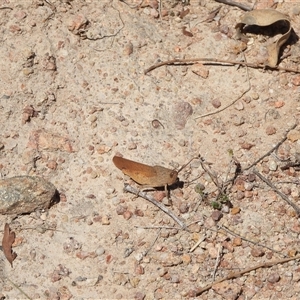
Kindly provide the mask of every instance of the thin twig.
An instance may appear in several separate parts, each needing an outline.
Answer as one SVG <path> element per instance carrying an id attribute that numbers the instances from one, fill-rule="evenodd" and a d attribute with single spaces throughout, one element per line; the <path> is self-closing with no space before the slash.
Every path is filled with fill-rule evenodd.
<path id="1" fill-rule="evenodd" d="M 181 230 L 181 228 L 174 227 L 170 226 L 139 226 L 135 225 L 134 227 L 138 228 L 149 229 L 168 229 L 172 230 L 176 229 L 177 230 Z"/>
<path id="2" fill-rule="evenodd" d="M 255 266 L 248 268 L 244 270 L 229 274 L 229 275 L 205 286 L 206 287 L 196 289 L 196 290 L 190 292 L 190 296 L 195 297 L 200 295 L 204 292 L 210 289 L 214 285 L 223 282 L 223 281 L 232 279 L 237 278 L 241 276 L 254 270 L 256 270 L 260 268 L 268 268 L 274 266 L 278 264 L 282 264 L 293 260 L 300 259 L 300 255 L 299 255 L 295 257 L 291 257 L 271 262 L 267 262 L 259 264 Z"/>
<path id="3" fill-rule="evenodd" d="M 259 172 L 257 170 L 253 170 L 253 173 L 256 175 L 263 181 L 268 185 L 284 200 L 291 206 L 293 207 L 296 212 L 299 218 L 300 214 L 300 208 L 293 202 L 284 194 L 273 185 L 273 183 L 266 178 Z"/>
<path id="4" fill-rule="evenodd" d="M 124 190 L 128 192 L 132 193 L 145 199 L 153 204 L 159 208 L 168 215 L 181 226 L 182 229 L 186 229 L 187 231 L 187 228 L 186 224 L 182 221 L 171 211 L 164 205 L 151 197 L 147 195 L 147 193 L 140 191 L 137 189 L 136 189 L 128 184 L 125 184 L 124 186 Z"/>
<path id="5" fill-rule="evenodd" d="M 33 299 L 29 296 L 19 287 L 12 281 L 7 277 L 5 278 L 18 290 L 19 290 L 20 293 L 24 295 L 27 299 L 31 300 Z"/>
<path id="6" fill-rule="evenodd" d="M 195 245 L 189 250 L 189 252 L 193 252 L 206 238 L 206 235 L 205 234 L 200 238 L 199 239 Z"/>
<path id="7" fill-rule="evenodd" d="M 143 255 L 144 258 L 149 252 L 152 248 L 158 239 L 160 235 L 162 229 L 160 228 L 158 232 L 156 237 L 150 246 L 145 252 Z"/>
<path id="8" fill-rule="evenodd" d="M 231 6 L 235 6 L 245 11 L 250 11 L 254 8 L 252 8 L 244 4 L 239 3 L 234 1 L 228 0 L 215 0 L 216 2 L 226 4 Z"/>
<path id="9" fill-rule="evenodd" d="M 295 129 L 298 124 L 297 123 L 293 125 L 287 132 L 282 140 L 278 143 L 270 150 L 268 152 L 258 159 L 253 163 L 251 165 L 244 169 L 242 170 L 248 170 L 254 166 L 263 159 L 268 156 L 274 151 L 276 150 L 286 141 L 288 133 L 292 130 Z"/>
<path id="10" fill-rule="evenodd" d="M 114 33 L 112 34 L 106 35 L 99 37 L 92 38 L 87 36 L 83 36 L 87 39 L 92 41 L 101 40 L 105 38 L 113 38 L 117 36 L 123 29 L 125 26 L 125 24 L 121 16 L 121 12 L 116 8 L 112 5 L 111 6 L 112 8 L 117 11 L 119 16 L 119 20 L 120 20 L 122 24 L 120 28 Z M 125 3 L 124 0 L 123 2 Z M 95 48 L 94 50 L 96 50 Z"/>
<path id="11" fill-rule="evenodd" d="M 249 74 L 248 66 L 246 64 L 246 72 L 247 76 L 248 88 L 238 97 L 233 101 L 224 107 L 220 109 L 213 111 L 209 113 L 204 114 L 195 118 L 196 119 L 206 117 L 210 115 L 216 114 L 221 112 L 225 110 L 234 104 L 240 99 L 248 92 L 249 92 L 251 88 L 251 84 Z M 244 57 L 244 58 L 246 62 L 245 55 Z"/>
<path id="12" fill-rule="evenodd" d="M 221 234 L 226 235 L 225 233 L 221 231 L 221 229 L 234 236 L 241 238 L 241 239 L 254 245 L 262 247 L 267 249 L 284 257 L 286 257 L 286 255 L 281 252 L 275 250 L 263 244 L 252 241 L 244 237 L 237 233 L 236 233 L 227 227 L 223 225 L 218 225 L 217 229 L 215 229 L 208 227 L 205 226 L 205 228 L 214 232 L 220 233 Z M 196 220 L 198 221 L 194 221 L 186 225 L 188 226 L 188 227 L 196 223 L 204 221 L 202 220 Z"/>
<path id="13" fill-rule="evenodd" d="M 241 165 L 239 161 L 238 161 L 236 157 L 232 156 L 232 162 L 234 162 L 236 168 L 235 169 L 234 175 L 229 179 L 225 182 L 224 181 L 222 189 L 225 193 L 225 189 L 231 184 L 232 186 L 234 182 L 238 176 L 241 172 Z"/>
<path id="14" fill-rule="evenodd" d="M 128 6 L 132 9 L 136 9 L 136 8 L 140 7 L 140 6 L 143 2 L 145 0 L 141 0 L 139 4 L 135 5 L 132 5 L 127 2 L 123 0 L 118 0 L 121 2 L 122 2 Z"/>
<path id="15" fill-rule="evenodd" d="M 225 110 L 234 104 L 239 100 L 247 93 L 250 91 L 251 87 L 251 85 L 249 81 L 249 85 L 247 89 L 239 96 L 233 101 L 224 107 L 218 110 L 213 111 L 202 115 L 195 118 L 194 119 L 202 118 L 215 114 L 219 113 Z"/>
<path id="16" fill-rule="evenodd" d="M 280 70 L 288 72 L 300 73 L 300 69 L 295 69 L 285 68 L 277 66 L 273 67 L 262 64 L 258 64 L 238 61 L 225 60 L 213 58 L 193 58 L 189 59 L 175 59 L 162 62 L 153 65 L 144 71 L 144 75 L 155 69 L 162 66 L 167 65 L 190 65 L 195 64 L 200 62 L 205 65 L 217 65 L 236 66 L 234 65 L 246 66 L 257 69 L 276 70 L 280 71 Z"/>
<path id="17" fill-rule="evenodd" d="M 220 194 L 221 192 L 222 194 L 222 189 L 219 184 L 218 181 L 217 177 L 209 170 L 204 163 L 204 161 L 200 156 L 200 163 L 202 168 L 210 177 L 212 181 L 218 189 Z"/>
<path id="18" fill-rule="evenodd" d="M 286 255 L 265 245 L 257 242 L 252 241 L 236 233 L 227 227 L 223 225 L 219 226 L 218 225 L 218 229 L 223 229 L 223 230 L 232 235 L 240 238 L 245 241 L 257 246 L 259 246 L 267 249 L 284 257 L 286 257 Z M 220 232 L 219 230 L 217 231 Z"/>
<path id="19" fill-rule="evenodd" d="M 216 261 L 213 273 L 213 281 L 215 281 L 215 278 L 218 266 L 219 266 L 222 254 L 223 248 L 223 247 L 221 244 L 219 247 Z"/>

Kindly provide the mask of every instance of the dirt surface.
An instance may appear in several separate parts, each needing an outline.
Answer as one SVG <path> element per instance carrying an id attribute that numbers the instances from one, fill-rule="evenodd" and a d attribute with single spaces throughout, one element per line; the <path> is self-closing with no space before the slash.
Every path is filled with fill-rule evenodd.
<path id="1" fill-rule="evenodd" d="M 42 176 L 54 184 L 60 194 L 60 202 L 46 211 L 37 211 L 27 215 L 0 217 L 3 228 L 6 221 L 16 233 L 14 252 L 18 255 L 11 266 L 1 253 L 1 296 L 10 299 L 178 299 L 190 297 L 191 291 L 213 282 L 230 274 L 260 264 L 298 255 L 300 224 L 294 209 L 250 170 L 244 171 L 227 188 L 224 196 L 233 206 L 223 205 L 220 211 L 214 209 L 211 203 L 220 204 L 216 182 L 219 187 L 234 175 L 238 162 L 244 170 L 270 150 L 285 137 L 288 130 L 299 121 L 300 75 L 289 72 L 221 65 L 163 66 L 145 75 L 144 71 L 153 64 L 170 59 L 200 57 L 260 63 L 266 59 L 263 36 L 251 35 L 247 43 L 235 40 L 235 25 L 245 12 L 236 7 L 222 5 L 214 1 L 191 1 L 186 5 L 180 1 L 161 1 L 161 8 L 156 1 L 147 1 L 139 8 L 140 2 L 103 1 L 34 1 L 0 0 L 1 38 L 0 61 L 1 73 L 0 116 L 2 129 L 0 133 L 0 168 L 2 179 L 20 175 Z M 215 285 L 198 298 L 206 299 L 300 299 L 300 269 L 296 260 L 266 268 L 260 268 L 237 278 Z M 167 207 L 188 225 L 190 231 L 182 230 L 170 217 L 146 200 L 123 191 L 124 181 L 138 187 L 113 165 L 112 159 L 115 154 L 149 165 L 158 165 L 172 169 L 184 165 L 190 159 L 200 154 L 213 179 L 201 166 L 199 158 L 179 173 L 180 180 L 188 184 L 170 189 L 171 205 Z M 292 201 L 299 204 L 299 170 L 295 167 L 280 168 L 290 162 L 298 162 L 300 149 L 299 128 L 296 127 L 276 152 L 263 158 L 255 167 Z M 294 35 L 281 54 L 280 67 L 295 68 L 299 63 L 300 46 Z M 290 16 L 294 32 L 300 34 L 299 3 L 283 1 L 276 6 L 278 10 Z M 166 203 L 163 190 L 147 193 Z M 220 12 L 209 21 L 210 12 L 221 6 Z M 206 117 L 195 118 L 222 108 L 227 109 Z M 199 183 L 205 188 L 203 196 L 199 194 Z M 189 8 L 187 15 L 179 13 Z M 236 236 L 224 228 L 229 228 Z"/>

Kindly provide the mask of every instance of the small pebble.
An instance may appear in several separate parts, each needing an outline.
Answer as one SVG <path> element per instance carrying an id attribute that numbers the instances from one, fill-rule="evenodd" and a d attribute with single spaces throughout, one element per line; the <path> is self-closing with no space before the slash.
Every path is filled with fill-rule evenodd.
<path id="1" fill-rule="evenodd" d="M 236 215 L 237 214 L 242 210 L 238 207 L 233 207 L 231 210 L 231 215 Z"/>
<path id="2" fill-rule="evenodd" d="M 179 207 L 180 214 L 181 213 L 187 213 L 189 209 L 189 205 L 186 203 L 181 203 Z"/>
<path id="3" fill-rule="evenodd" d="M 132 217 L 133 213 L 131 211 L 127 210 L 123 213 L 123 216 L 126 221 L 127 220 L 128 220 Z"/>
<path id="4" fill-rule="evenodd" d="M 211 215 L 211 218 L 215 221 L 219 221 L 223 216 L 222 212 L 221 212 L 218 210 L 214 210 Z"/>
<path id="5" fill-rule="evenodd" d="M 242 191 L 240 191 L 238 190 L 236 195 L 237 199 L 237 200 L 241 200 L 245 197 L 245 193 Z"/>
<path id="6" fill-rule="evenodd" d="M 269 163 L 269 170 L 272 171 L 276 171 L 278 167 L 277 163 L 275 161 L 271 160 Z"/>
<path id="7" fill-rule="evenodd" d="M 227 214 L 228 212 L 229 214 L 229 210 L 230 210 L 228 206 L 227 205 L 223 205 L 221 210 L 222 212 Z"/>
<path id="8" fill-rule="evenodd" d="M 158 274 L 161 278 L 162 277 L 169 272 L 168 271 L 166 268 L 161 268 L 158 270 Z"/>
<path id="9" fill-rule="evenodd" d="M 129 56 L 133 53 L 133 44 L 130 42 L 128 42 L 125 46 L 123 51 L 124 55 Z"/>
<path id="10" fill-rule="evenodd" d="M 191 256 L 188 254 L 184 254 L 183 253 L 182 258 L 183 263 L 188 264 L 191 262 Z"/>
<path id="11" fill-rule="evenodd" d="M 34 71 L 32 68 L 25 68 L 21 71 L 23 71 L 23 74 L 27 76 L 35 72 Z"/>
<path id="12" fill-rule="evenodd" d="M 272 135 L 276 133 L 276 128 L 273 126 L 268 126 L 266 129 L 266 134 L 268 135 Z"/>
<path id="13" fill-rule="evenodd" d="M 105 191 L 107 195 L 110 195 L 114 193 L 115 192 L 115 188 L 107 188 Z"/>
<path id="14" fill-rule="evenodd" d="M 130 280 L 129 280 L 132 286 L 132 287 L 136 288 L 138 285 L 140 281 L 141 280 L 137 277 L 132 277 L 134 278 L 130 278 Z"/>
<path id="15" fill-rule="evenodd" d="M 153 128 L 158 129 L 160 127 L 164 128 L 164 127 L 160 121 L 156 119 L 154 119 L 151 124 L 152 124 Z"/>
<path id="16" fill-rule="evenodd" d="M 218 99 L 213 99 L 212 102 L 211 102 L 214 108 L 219 108 L 221 105 L 221 101 Z"/>
<path id="17" fill-rule="evenodd" d="M 146 296 L 147 295 L 142 292 L 138 292 L 134 295 L 134 299 L 137 300 L 144 300 Z"/>
<path id="18" fill-rule="evenodd" d="M 239 237 L 234 237 L 233 242 L 233 246 L 241 246 L 242 244 L 242 239 Z"/>
<path id="19" fill-rule="evenodd" d="M 254 257 L 260 257 L 264 256 L 265 252 L 261 249 L 257 248 L 253 248 L 251 251 L 251 255 Z"/>
<path id="20" fill-rule="evenodd" d="M 259 98 L 259 94 L 255 92 L 253 92 L 251 96 L 253 100 L 258 100 Z"/>
<path id="21" fill-rule="evenodd" d="M 245 150 L 249 150 L 254 146 L 256 145 L 246 142 L 244 142 L 240 144 L 241 148 Z"/>
<path id="22" fill-rule="evenodd" d="M 246 191 L 244 192 L 245 198 L 249 198 L 253 197 L 253 191 Z"/>
<path id="23" fill-rule="evenodd" d="M 47 166 L 49 169 L 56 170 L 58 165 L 56 161 L 54 160 L 50 160 L 47 162 Z"/>
<path id="24" fill-rule="evenodd" d="M 141 275 L 145 273 L 145 271 L 143 267 L 144 266 L 138 265 L 135 267 L 135 273 L 139 275 Z"/>
<path id="25" fill-rule="evenodd" d="M 284 106 L 285 104 L 285 102 L 281 101 L 276 101 L 274 105 L 275 108 L 280 108 Z"/>
<path id="26" fill-rule="evenodd" d="M 300 138 L 300 131 L 299 131 L 295 129 L 291 130 L 290 130 L 287 135 L 288 140 L 289 140 L 293 142 L 298 141 Z"/>
<path id="27" fill-rule="evenodd" d="M 132 150 L 137 149 L 137 144 L 133 143 L 130 143 L 128 146 L 128 150 Z"/>
<path id="28" fill-rule="evenodd" d="M 102 216 L 101 220 L 101 224 L 104 225 L 110 225 L 110 222 L 108 216 L 104 215 L 105 216 Z"/>
<path id="29" fill-rule="evenodd" d="M 126 207 L 122 205 L 118 205 L 116 208 L 116 212 L 118 215 L 122 215 L 127 211 L 127 207 Z"/>
<path id="30" fill-rule="evenodd" d="M 178 274 L 173 274 L 170 279 L 171 282 L 174 283 L 179 283 L 180 282 L 180 278 Z"/>
<path id="31" fill-rule="evenodd" d="M 256 175 L 252 173 L 250 173 L 247 177 L 248 181 L 250 182 L 254 182 L 256 179 Z"/>
<path id="32" fill-rule="evenodd" d="M 254 183 L 246 182 L 245 181 L 244 186 L 245 190 L 247 191 L 251 191 L 252 190 L 254 185 L 252 184 Z"/>
<path id="33" fill-rule="evenodd" d="M 187 141 L 186 141 L 182 139 L 181 139 L 178 144 L 179 144 L 179 146 L 183 147 L 187 145 Z"/>
<path id="34" fill-rule="evenodd" d="M 235 107 L 236 110 L 240 111 L 244 109 L 244 105 L 243 102 L 240 101 L 236 103 L 234 107 Z"/>
<path id="35" fill-rule="evenodd" d="M 288 251 L 288 255 L 289 257 L 293 257 L 297 255 L 298 251 L 294 249 Z"/>
<path id="36" fill-rule="evenodd" d="M 292 83 L 296 86 L 300 86 L 300 75 L 296 75 L 298 76 L 294 76 L 292 79 Z"/>
<path id="37" fill-rule="evenodd" d="M 269 275 L 267 279 L 269 283 L 270 282 L 271 283 L 275 283 L 279 281 L 280 280 L 280 276 L 276 273 L 273 273 Z"/>
<path id="38" fill-rule="evenodd" d="M 45 212 L 41 214 L 40 217 L 41 220 L 45 221 L 47 218 L 48 213 Z"/>
<path id="39" fill-rule="evenodd" d="M 163 228 L 160 233 L 160 236 L 163 238 L 167 239 L 169 236 L 169 230 Z"/>

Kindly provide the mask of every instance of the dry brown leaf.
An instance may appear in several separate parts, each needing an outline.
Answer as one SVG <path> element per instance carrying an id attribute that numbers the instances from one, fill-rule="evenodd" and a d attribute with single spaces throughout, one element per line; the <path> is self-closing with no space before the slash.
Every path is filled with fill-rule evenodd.
<path id="1" fill-rule="evenodd" d="M 190 10 L 188 9 L 184 10 L 183 9 L 180 13 L 179 17 L 181 18 L 179 19 L 183 19 L 188 13 L 189 15 Z"/>
<path id="2" fill-rule="evenodd" d="M 244 37 L 242 31 L 245 25 L 248 26 L 254 25 L 262 27 L 273 25 L 280 21 L 287 25 L 287 31 L 278 39 L 272 43 L 268 47 L 268 61 L 267 65 L 271 67 L 275 67 L 277 65 L 280 48 L 288 39 L 291 33 L 292 29 L 289 17 L 286 15 L 273 9 L 262 9 L 258 10 L 255 10 L 245 13 L 241 20 L 241 22 L 236 25 L 237 33 L 237 38 L 240 39 Z"/>
<path id="3" fill-rule="evenodd" d="M 13 266 L 12 264 L 13 260 L 17 257 L 17 255 L 12 249 L 12 244 L 14 243 L 15 239 L 15 232 L 11 231 L 9 226 L 10 225 L 6 223 L 4 227 L 4 233 L 2 241 L 2 248 L 5 256 L 12 266 Z"/>
<path id="4" fill-rule="evenodd" d="M 189 37 L 193 37 L 193 34 L 189 31 L 186 30 L 186 26 L 182 27 L 182 32 L 184 35 Z"/>

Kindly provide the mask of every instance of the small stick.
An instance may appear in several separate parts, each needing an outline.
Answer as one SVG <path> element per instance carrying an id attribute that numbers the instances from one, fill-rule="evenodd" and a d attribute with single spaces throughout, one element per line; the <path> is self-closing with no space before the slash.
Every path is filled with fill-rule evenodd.
<path id="1" fill-rule="evenodd" d="M 286 257 L 286 255 L 265 245 L 257 242 L 252 241 L 238 234 L 231 230 L 227 227 L 223 225 L 219 226 L 218 225 L 218 230 L 222 229 L 228 233 L 234 236 L 241 238 L 241 239 L 254 245 L 262 247 L 267 249 L 284 257 Z M 219 232 L 221 231 L 217 231 Z"/>
<path id="2" fill-rule="evenodd" d="M 146 194 L 147 193 L 138 190 L 128 184 L 125 184 L 124 186 L 124 190 L 131 193 L 141 197 L 145 199 L 153 204 L 159 208 L 168 215 L 181 226 L 182 229 L 187 229 L 187 228 L 186 224 L 182 221 L 171 211 L 167 209 L 167 207 L 162 204 Z"/>
<path id="3" fill-rule="evenodd" d="M 212 181 L 218 189 L 220 194 L 222 194 L 222 189 L 219 184 L 218 181 L 217 177 L 212 174 L 212 173 L 205 165 L 202 158 L 200 156 L 200 163 L 202 168 L 210 177 Z"/>
<path id="4" fill-rule="evenodd" d="M 284 200 L 291 206 L 293 207 L 296 212 L 299 218 L 300 214 L 300 208 L 293 202 L 284 194 L 275 187 L 271 181 L 270 181 L 266 178 L 259 172 L 257 170 L 253 170 L 253 173 L 256 175 L 263 181 L 268 185 Z"/>
<path id="5" fill-rule="evenodd" d="M 226 4 L 231 6 L 235 6 L 245 11 L 251 11 L 252 9 L 252 8 L 244 4 L 239 3 L 234 1 L 228 0 L 215 0 L 216 2 Z"/>
<path id="6" fill-rule="evenodd" d="M 249 166 L 246 168 L 242 170 L 246 171 L 244 170 L 249 170 L 251 168 L 263 159 L 268 156 L 274 151 L 276 150 L 286 141 L 288 133 L 292 130 L 295 129 L 298 124 L 297 123 L 293 125 L 287 132 L 282 140 L 278 143 L 270 150 L 268 152 L 258 159 L 253 163 Z"/>
<path id="7" fill-rule="evenodd" d="M 197 117 L 194 119 L 202 118 L 215 114 L 219 113 L 225 110 L 234 104 L 240 99 L 247 93 L 250 91 L 251 87 L 251 85 L 249 85 L 249 87 L 239 96 L 233 101 L 221 109 L 210 112 Z"/>
<path id="8" fill-rule="evenodd" d="M 134 227 L 138 228 L 149 229 L 171 229 L 171 230 L 175 229 L 180 230 L 181 228 L 174 227 L 168 226 L 139 226 L 135 225 Z"/>
<path id="9" fill-rule="evenodd" d="M 180 172 L 187 166 L 195 159 L 197 159 L 201 158 L 199 154 L 198 156 L 192 158 L 185 164 L 177 171 L 179 173 Z"/>
<path id="10" fill-rule="evenodd" d="M 161 22 L 162 20 L 162 0 L 159 0 L 159 16 Z"/>
<path id="11" fill-rule="evenodd" d="M 193 252 L 206 238 L 206 237 L 205 233 L 197 242 L 189 251 L 189 252 Z"/>
<path id="12" fill-rule="evenodd" d="M 247 93 L 250 91 L 251 87 L 251 85 L 249 75 L 248 67 L 246 64 L 246 71 L 247 75 L 248 87 L 242 94 L 233 101 L 224 107 L 218 110 L 213 111 L 209 113 L 204 114 L 195 118 L 196 119 L 206 117 L 210 115 L 212 115 L 221 112 L 225 110 L 234 104 L 240 99 Z"/>
<path id="13" fill-rule="evenodd" d="M 221 244 L 220 247 L 219 247 L 216 261 L 213 273 L 213 281 L 215 281 L 215 277 L 217 270 L 218 267 L 221 259 L 223 247 Z"/>
<path id="14" fill-rule="evenodd" d="M 267 249 L 284 257 L 286 257 L 286 255 L 267 246 L 263 244 L 258 243 L 250 240 L 236 233 L 227 227 L 223 225 L 221 225 L 217 227 L 217 229 L 206 227 L 205 228 L 214 232 L 220 233 L 221 234 L 226 235 L 225 233 L 221 231 L 221 229 L 234 236 L 239 237 L 243 240 L 250 243 Z M 199 222 L 203 220 L 196 220 L 198 221 L 194 221 L 188 224 L 187 227 L 188 227 L 191 225 Z"/>
<path id="15" fill-rule="evenodd" d="M 234 272 L 236 273 L 231 273 L 227 276 L 205 286 L 206 287 L 196 289 L 196 290 L 190 292 L 190 296 L 195 297 L 200 295 L 204 292 L 210 289 L 214 285 L 223 282 L 223 281 L 232 279 L 237 278 L 245 274 L 257 269 L 262 268 L 266 268 L 274 266 L 278 264 L 282 264 L 293 260 L 300 259 L 300 255 L 299 255 L 295 257 L 291 257 L 271 262 L 267 262 L 259 264 L 253 267 L 248 268 L 242 271 Z"/>
<path id="16" fill-rule="evenodd" d="M 214 65 L 223 65 L 232 66 L 236 65 L 247 66 L 253 68 L 259 69 L 282 70 L 288 72 L 300 73 L 300 69 L 295 69 L 279 67 L 279 66 L 275 67 L 271 67 L 263 64 L 258 64 L 245 62 L 237 61 L 225 60 L 213 58 L 193 58 L 189 59 L 176 59 L 170 60 L 163 62 L 158 63 L 153 65 L 144 71 L 144 75 L 155 69 L 162 66 L 167 65 L 190 65 L 195 64 L 200 62 L 205 65 L 207 64 Z"/>
<path id="17" fill-rule="evenodd" d="M 5 278 L 18 290 L 19 290 L 20 293 L 24 295 L 27 299 L 31 300 L 33 299 L 29 296 L 19 287 L 12 281 L 7 277 Z"/>
<path id="18" fill-rule="evenodd" d="M 143 255 L 144 258 L 149 252 L 152 248 L 158 239 L 160 235 L 162 229 L 160 228 L 158 232 L 156 237 L 149 248 L 147 249 Z"/>

